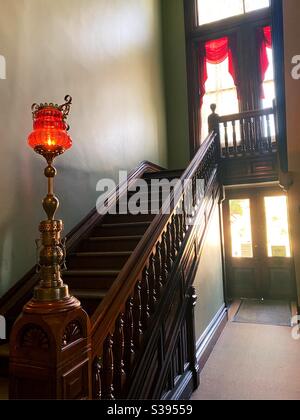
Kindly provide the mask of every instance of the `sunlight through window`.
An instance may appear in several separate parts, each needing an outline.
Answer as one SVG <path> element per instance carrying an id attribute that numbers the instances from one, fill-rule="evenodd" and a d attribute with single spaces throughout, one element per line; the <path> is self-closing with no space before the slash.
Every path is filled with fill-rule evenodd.
<path id="1" fill-rule="evenodd" d="M 232 253 L 232 257 L 237 258 L 253 258 L 252 234 L 251 230 L 250 199 L 240 199 L 238 200 L 230 200 L 230 219 L 231 231 Z"/>
<path id="2" fill-rule="evenodd" d="M 267 235 L 268 257 L 291 257 L 291 253 L 289 237 L 288 221 L 287 210 L 287 200 L 285 196 L 276 196 L 274 197 L 265 197 L 265 211 L 266 215 Z"/>
<path id="3" fill-rule="evenodd" d="M 198 0 L 198 24 L 201 25 L 206 24 L 224 19 L 235 16 L 240 15 L 264 8 L 271 6 L 269 0 Z"/>

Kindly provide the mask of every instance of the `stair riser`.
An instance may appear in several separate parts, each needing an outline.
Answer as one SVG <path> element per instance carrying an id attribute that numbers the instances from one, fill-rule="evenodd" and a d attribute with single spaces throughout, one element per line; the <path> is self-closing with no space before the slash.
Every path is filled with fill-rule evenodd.
<path id="1" fill-rule="evenodd" d="M 94 257 L 90 256 L 84 257 L 75 256 L 69 258 L 67 264 L 68 269 L 72 270 L 75 269 L 87 269 L 91 270 L 98 269 L 102 269 L 117 270 L 121 269 L 126 262 L 130 256 L 121 256 L 117 257 L 113 256 L 104 256 L 98 257 L 100 256 Z"/>
<path id="2" fill-rule="evenodd" d="M 9 358 L 7 357 L 0 357 L 0 376 L 3 377 L 8 377 L 9 371 Z"/>
<path id="3" fill-rule="evenodd" d="M 141 222 L 150 222 L 154 219 L 154 215 L 150 214 L 145 214 L 147 215 L 141 214 L 136 215 L 126 214 L 118 214 L 114 215 L 107 215 L 105 218 L 105 223 L 110 223 L 108 224 L 115 223 L 122 223 Z"/>
<path id="4" fill-rule="evenodd" d="M 125 226 L 117 226 L 107 227 L 101 226 L 96 228 L 91 236 L 96 237 L 94 236 L 98 237 L 105 236 L 103 237 L 114 236 L 138 236 L 143 235 L 146 231 L 148 227 L 149 226 L 143 225 L 139 226 L 139 225 L 128 226 L 124 225 Z"/>
<path id="5" fill-rule="evenodd" d="M 112 285 L 115 279 L 115 277 L 102 277 L 104 278 L 98 277 L 71 277 L 69 278 L 65 278 L 64 280 L 66 284 L 68 284 L 69 288 L 71 289 L 78 290 L 82 289 L 87 290 L 96 290 L 98 289 L 103 290 L 107 289 L 108 290 Z"/>
<path id="6" fill-rule="evenodd" d="M 84 251 L 89 252 L 106 252 L 129 251 L 133 251 L 137 245 L 139 243 L 140 239 L 125 239 L 127 240 L 111 241 L 90 241 L 88 240 L 84 241 L 79 249 L 79 251 L 84 252 Z"/>
<path id="7" fill-rule="evenodd" d="M 88 314 L 89 316 L 93 315 L 93 314 L 99 305 L 100 305 L 101 301 L 102 300 L 79 299 L 81 298 L 79 297 L 78 299 L 80 300 L 81 304 L 84 309 Z"/>

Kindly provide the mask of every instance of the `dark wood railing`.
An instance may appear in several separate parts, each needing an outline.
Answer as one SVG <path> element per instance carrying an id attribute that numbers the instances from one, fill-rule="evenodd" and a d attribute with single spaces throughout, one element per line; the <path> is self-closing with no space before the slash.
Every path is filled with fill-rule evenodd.
<path id="1" fill-rule="evenodd" d="M 126 398 L 130 387 L 129 383 L 132 370 L 142 344 L 145 346 L 145 339 L 155 317 L 156 309 L 162 302 L 171 278 L 171 273 L 185 238 L 193 228 L 188 219 L 195 217 L 199 208 L 201 195 L 197 188 L 197 179 L 204 179 L 204 194 L 209 187 L 211 177 L 216 173 L 216 165 L 219 157 L 216 133 L 212 133 L 201 147 L 199 151 L 181 178 L 181 184 L 188 180 L 192 180 L 191 184 L 187 186 L 180 192 L 175 188 L 171 196 L 171 211 L 164 215 L 165 206 L 170 203 L 163 204 L 162 213 L 157 215 L 140 243 L 130 258 L 112 287 L 92 318 L 92 348 L 94 388 L 92 397 L 100 399 Z"/>
<path id="2" fill-rule="evenodd" d="M 252 154 L 260 154 L 271 153 L 277 150 L 275 127 L 274 112 L 273 108 L 249 111 L 231 115 L 221 116 L 215 113 L 216 107 L 211 105 L 212 113 L 209 117 L 208 122 L 210 132 L 214 131 L 218 133 L 220 137 L 220 141 L 222 157 L 229 158 Z"/>

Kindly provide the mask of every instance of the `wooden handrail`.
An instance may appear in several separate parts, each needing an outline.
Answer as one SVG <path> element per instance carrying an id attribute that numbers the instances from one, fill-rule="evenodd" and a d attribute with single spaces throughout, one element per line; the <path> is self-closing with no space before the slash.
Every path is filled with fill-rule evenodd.
<path id="1" fill-rule="evenodd" d="M 260 117 L 261 116 L 270 115 L 274 114 L 274 110 L 271 106 L 271 108 L 256 110 L 245 111 L 240 113 L 222 116 L 219 117 L 219 122 L 222 123 L 226 122 L 237 121 L 243 119 Z"/>

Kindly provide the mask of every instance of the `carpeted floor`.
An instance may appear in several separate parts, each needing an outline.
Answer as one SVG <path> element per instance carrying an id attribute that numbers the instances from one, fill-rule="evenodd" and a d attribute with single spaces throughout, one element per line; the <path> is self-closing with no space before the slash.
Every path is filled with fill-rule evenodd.
<path id="1" fill-rule="evenodd" d="M 300 399 L 300 372 L 299 367 L 300 341 L 292 339 L 291 328 L 275 326 L 235 323 L 229 322 L 202 372 L 200 386 L 191 399 L 198 400 L 289 400 Z"/>

